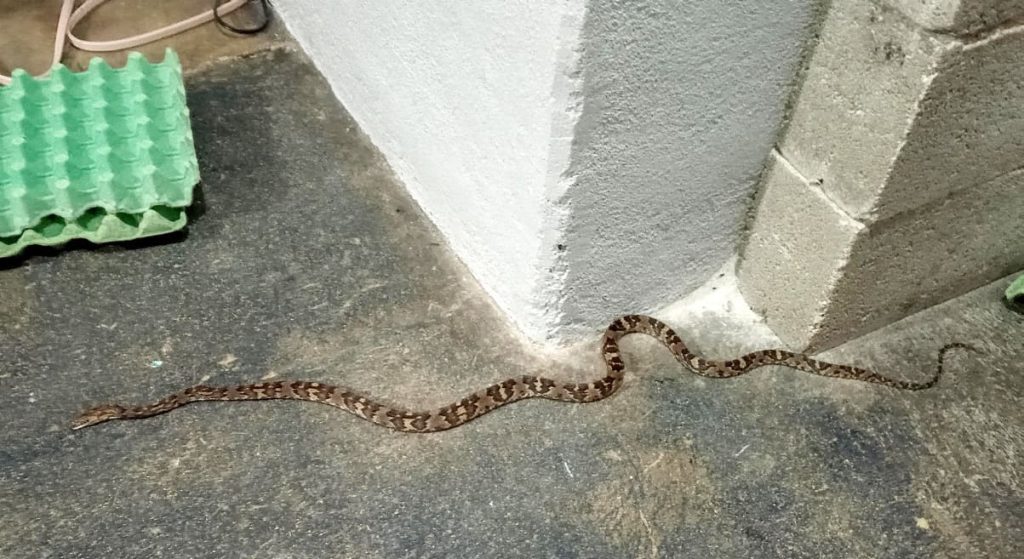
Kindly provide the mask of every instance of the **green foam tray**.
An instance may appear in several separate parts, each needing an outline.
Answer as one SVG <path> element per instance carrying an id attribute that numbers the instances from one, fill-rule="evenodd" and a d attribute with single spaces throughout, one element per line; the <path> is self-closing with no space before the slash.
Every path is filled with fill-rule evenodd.
<path id="1" fill-rule="evenodd" d="M 86 238 L 94 242 L 107 242 L 167 232 L 184 226 L 184 212 L 169 221 L 153 208 L 180 209 L 190 205 L 199 176 L 180 62 L 174 50 L 168 48 L 161 63 L 149 63 L 141 53 L 132 52 L 123 68 L 113 68 L 100 58 L 94 58 L 86 71 L 74 73 L 58 63 L 47 77 L 36 78 L 19 69 L 13 72 L 11 85 L 0 87 L 0 254 L 31 244 L 58 244 L 57 239 Z M 77 220 L 86 215 L 85 227 Z"/>
<path id="2" fill-rule="evenodd" d="M 1006 288 L 1005 296 L 1008 301 L 1024 305 L 1024 275 L 1021 275 Z"/>
<path id="3" fill-rule="evenodd" d="M 139 213 L 120 213 L 110 214 L 101 208 L 93 208 L 74 220 L 69 222 L 58 216 L 48 216 L 35 226 L 19 235 L 0 238 L 0 258 L 14 256 L 30 245 L 57 246 L 74 239 L 84 239 L 94 243 L 106 243 L 131 240 L 168 233 L 181 229 L 186 225 L 187 219 L 184 209 L 165 206 L 158 206 Z"/>

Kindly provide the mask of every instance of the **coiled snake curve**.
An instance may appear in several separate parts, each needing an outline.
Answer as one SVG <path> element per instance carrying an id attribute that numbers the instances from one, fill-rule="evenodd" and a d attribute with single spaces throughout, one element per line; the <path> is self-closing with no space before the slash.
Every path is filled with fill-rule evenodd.
<path id="1" fill-rule="evenodd" d="M 627 315 L 613 321 L 603 335 L 602 354 L 607 369 L 604 378 L 587 383 L 563 383 L 537 376 L 510 378 L 469 395 L 461 400 L 431 411 L 411 411 L 379 403 L 343 387 L 308 381 L 278 381 L 227 387 L 193 386 L 149 405 L 138 406 L 102 405 L 90 409 L 74 419 L 70 428 L 78 429 L 115 419 L 141 419 L 161 414 L 193 402 L 284 399 L 317 402 L 337 407 L 375 424 L 401 432 L 418 433 L 436 432 L 458 427 L 512 402 L 535 397 L 575 403 L 593 402 L 607 398 L 617 391 L 623 382 L 625 366 L 617 342 L 628 334 L 643 334 L 655 338 L 671 351 L 676 360 L 696 374 L 713 378 L 735 377 L 762 366 L 779 365 L 822 376 L 862 381 L 907 390 L 925 390 L 936 384 L 941 376 L 946 352 L 954 348 L 974 349 L 966 344 L 950 343 L 939 349 L 936 374 L 929 380 L 918 382 L 891 379 L 859 367 L 829 363 L 800 354 L 778 349 L 756 351 L 728 361 L 707 360 L 691 352 L 675 331 L 657 319 L 641 315 Z"/>

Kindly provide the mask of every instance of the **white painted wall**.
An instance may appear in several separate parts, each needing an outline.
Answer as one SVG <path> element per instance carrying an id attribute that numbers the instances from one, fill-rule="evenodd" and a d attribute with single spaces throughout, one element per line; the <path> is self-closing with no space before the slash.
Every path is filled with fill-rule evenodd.
<path id="1" fill-rule="evenodd" d="M 276 0 L 274 4 L 288 27 L 331 84 L 341 101 L 382 152 L 413 196 L 447 238 L 452 247 L 494 299 L 527 334 L 541 338 L 549 320 L 535 299 L 540 281 L 538 262 L 542 239 L 550 235 L 545 201 L 547 191 L 567 166 L 574 119 L 571 78 L 572 58 L 582 23 L 584 1 L 437 1 Z"/>
<path id="2" fill-rule="evenodd" d="M 759 2 L 755 1 L 589 0 L 580 61 L 583 109 L 576 128 L 570 173 L 576 180 L 557 202 L 565 208 L 563 269 L 567 272 L 560 290 L 563 298 L 558 337 L 576 337 L 617 314 L 652 311 L 676 301 L 706 282 L 736 251 L 759 176 L 779 133 L 786 101 L 794 87 L 802 52 L 812 35 L 816 5 L 812 0 Z"/>
<path id="3" fill-rule="evenodd" d="M 537 340 L 565 341 L 593 331 L 615 314 L 653 310 L 673 302 L 709 279 L 735 252 L 757 177 L 776 137 L 817 0 L 684 2 L 665 0 L 431 1 L 275 0 L 279 13 L 351 112 L 475 276 L 524 333 Z"/>

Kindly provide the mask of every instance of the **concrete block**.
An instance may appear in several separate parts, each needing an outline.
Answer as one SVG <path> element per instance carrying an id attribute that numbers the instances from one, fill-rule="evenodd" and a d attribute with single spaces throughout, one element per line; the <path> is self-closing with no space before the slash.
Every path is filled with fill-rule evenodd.
<path id="1" fill-rule="evenodd" d="M 956 191 L 949 196 L 865 229 L 850 249 L 850 255 L 833 290 L 828 307 L 808 344 L 811 348 L 827 348 L 882 327 L 897 320 L 945 301 L 1024 268 L 1024 169 L 1003 175 L 976 187 Z"/>
<path id="2" fill-rule="evenodd" d="M 821 181 L 826 194 L 855 218 L 869 224 L 948 196 L 953 191 L 985 183 L 1024 164 L 1024 73 L 1024 27 L 1008 28 L 970 44 L 924 32 L 894 10 L 863 0 L 833 4 L 809 69 L 780 151 L 808 178 Z"/>
<path id="3" fill-rule="evenodd" d="M 738 271 L 740 289 L 754 310 L 761 313 L 786 345 L 797 349 L 814 351 L 830 348 L 1024 267 L 1024 202 L 1024 170 L 1009 173 L 974 188 L 964 189 L 909 212 L 865 226 L 853 220 L 818 188 L 777 155 L 765 180 L 762 198 Z"/>
<path id="4" fill-rule="evenodd" d="M 1024 3 L 1019 0 L 887 0 L 889 4 L 898 9 L 910 18 L 918 25 L 930 31 L 960 35 L 976 34 L 1012 21 L 1024 20 Z"/>
<path id="5" fill-rule="evenodd" d="M 922 32 L 893 9 L 877 5 L 868 0 L 851 0 L 833 3 L 822 29 L 820 41 L 810 61 L 801 90 L 780 148 L 790 162 L 811 180 L 819 181 L 830 197 L 858 219 L 865 219 L 875 212 L 877 199 L 883 189 L 897 153 L 904 142 L 917 110 L 917 102 L 927 87 L 922 78 L 934 74 L 938 61 L 948 52 L 957 48 L 958 43 Z"/>
<path id="6" fill-rule="evenodd" d="M 891 167 L 888 179 L 876 202 L 877 214 L 883 218 L 931 201 L 944 198 L 952 191 L 978 186 L 1024 166 L 1024 32 L 1023 25 L 994 34 L 987 38 L 947 52 L 917 105 L 917 114 Z"/>
<path id="7" fill-rule="evenodd" d="M 826 308 L 839 273 L 845 263 L 849 248 L 864 227 L 835 206 L 820 189 L 809 183 L 777 152 L 773 152 L 762 186 L 757 214 L 752 224 L 738 269 L 739 289 L 753 309 L 764 317 L 783 343 L 796 349 L 802 349 L 813 336 Z"/>

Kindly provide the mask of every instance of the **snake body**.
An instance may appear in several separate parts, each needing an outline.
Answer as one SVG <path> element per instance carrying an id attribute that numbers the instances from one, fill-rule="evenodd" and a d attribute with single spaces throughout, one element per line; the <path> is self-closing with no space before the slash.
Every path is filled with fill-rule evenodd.
<path id="1" fill-rule="evenodd" d="M 473 393 L 458 401 L 431 411 L 412 411 L 383 404 L 343 387 L 309 381 L 277 381 L 227 387 L 193 386 L 148 405 L 129 407 L 117 405 L 103 405 L 92 408 L 75 418 L 70 427 L 78 429 L 115 419 L 140 419 L 162 414 L 193 402 L 285 399 L 323 403 L 342 409 L 372 423 L 401 432 L 422 433 L 442 431 L 463 425 L 498 408 L 523 399 L 538 398 L 577 403 L 593 402 L 607 398 L 617 391 L 623 382 L 625 367 L 618 344 L 619 340 L 628 334 L 642 334 L 655 338 L 669 349 L 677 361 L 698 375 L 714 378 L 736 377 L 762 366 L 779 365 L 822 376 L 868 382 L 906 390 L 923 390 L 935 385 L 942 373 L 945 354 L 952 348 L 973 349 L 964 344 L 952 343 L 940 348 L 936 373 L 931 379 L 919 382 L 891 379 L 862 368 L 817 360 L 802 354 L 776 349 L 755 351 L 732 360 L 720 361 L 705 359 L 691 352 L 675 331 L 657 319 L 642 315 L 625 315 L 613 321 L 603 335 L 602 354 L 606 367 L 605 377 L 588 383 L 564 383 L 542 377 L 526 375 L 505 380 Z"/>

